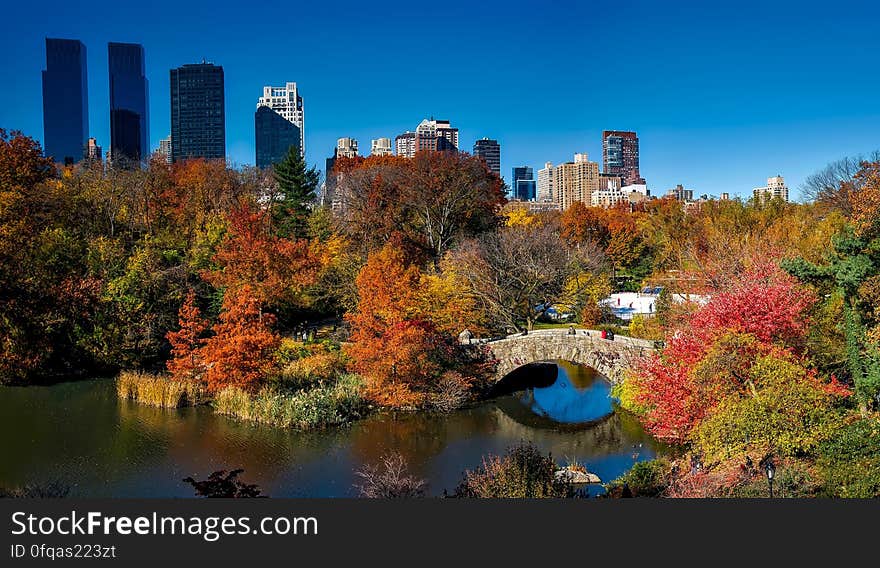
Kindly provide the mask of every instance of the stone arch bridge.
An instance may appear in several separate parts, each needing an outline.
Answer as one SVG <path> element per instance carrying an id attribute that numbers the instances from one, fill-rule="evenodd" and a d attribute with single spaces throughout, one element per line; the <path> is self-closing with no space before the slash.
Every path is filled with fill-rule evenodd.
<path id="1" fill-rule="evenodd" d="M 613 339 L 602 339 L 600 331 L 580 329 L 554 329 L 532 331 L 525 335 L 517 334 L 494 340 L 470 339 L 463 334 L 462 343 L 486 345 L 490 354 L 497 362 L 495 381 L 499 381 L 514 370 L 522 366 L 543 361 L 564 360 L 591 367 L 606 376 L 614 385 L 622 381 L 625 371 L 637 359 L 653 352 L 656 347 L 653 341 L 615 335 Z"/>

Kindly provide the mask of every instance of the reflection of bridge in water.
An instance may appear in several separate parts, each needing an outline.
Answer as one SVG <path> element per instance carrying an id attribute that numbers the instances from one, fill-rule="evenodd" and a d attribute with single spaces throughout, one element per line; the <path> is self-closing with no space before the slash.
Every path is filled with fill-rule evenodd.
<path id="1" fill-rule="evenodd" d="M 511 372 L 520 367 L 537 362 L 561 360 L 588 366 L 598 371 L 615 384 L 622 380 L 624 371 L 638 359 L 654 351 L 655 345 L 653 341 L 632 338 L 618 335 L 610 339 L 602 339 L 600 331 L 581 329 L 553 329 L 533 331 L 525 335 L 519 334 L 509 336 L 503 339 L 489 341 L 463 338 L 464 343 L 483 344 L 488 348 L 490 356 L 497 361 L 495 380 L 499 381 Z"/>

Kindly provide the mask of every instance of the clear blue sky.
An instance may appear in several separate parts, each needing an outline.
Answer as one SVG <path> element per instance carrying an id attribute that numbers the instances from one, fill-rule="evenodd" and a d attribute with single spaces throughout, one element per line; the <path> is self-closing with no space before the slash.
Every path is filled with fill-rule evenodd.
<path id="1" fill-rule="evenodd" d="M 511 167 L 569 160 L 574 152 L 586 152 L 600 163 L 602 129 L 636 129 L 641 141 L 641 170 L 655 194 L 680 183 L 701 193 L 745 194 L 772 174 L 783 174 L 794 191 L 808 174 L 836 158 L 880 149 L 880 9 L 868 2 L 732 2 L 722 8 L 705 1 L 520 2 L 442 1 L 420 6 L 410 2 L 176 1 L 129 2 L 94 0 L 83 2 L 13 2 L 3 7 L 0 125 L 42 139 L 41 72 L 45 65 L 44 37 L 78 38 L 88 46 L 90 132 L 106 149 L 109 141 L 107 41 L 143 43 L 150 89 L 152 147 L 169 132 L 169 68 L 206 59 L 224 66 L 226 82 L 227 156 L 238 164 L 254 163 L 253 113 L 263 85 L 297 81 L 305 103 L 307 160 L 321 168 L 339 136 L 353 136 L 368 153 L 371 138 L 394 136 L 417 125 L 423 117 L 447 118 L 460 129 L 461 147 L 469 151 L 480 136 L 496 138 L 502 143 L 502 174 L 509 179 Z"/>

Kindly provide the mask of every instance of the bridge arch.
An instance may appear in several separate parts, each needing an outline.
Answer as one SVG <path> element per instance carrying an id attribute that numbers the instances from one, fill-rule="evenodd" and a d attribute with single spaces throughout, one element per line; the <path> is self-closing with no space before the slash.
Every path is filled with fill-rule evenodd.
<path id="1" fill-rule="evenodd" d="M 563 360 L 591 367 L 606 377 L 614 384 L 621 382 L 625 372 L 637 359 L 654 352 L 654 342 L 617 335 L 612 339 L 602 339 L 600 331 L 581 329 L 577 329 L 573 335 L 569 329 L 532 331 L 526 335 L 517 334 L 502 339 L 484 342 L 491 357 L 496 361 L 495 382 L 499 381 L 518 368 L 530 364 L 558 360 Z"/>

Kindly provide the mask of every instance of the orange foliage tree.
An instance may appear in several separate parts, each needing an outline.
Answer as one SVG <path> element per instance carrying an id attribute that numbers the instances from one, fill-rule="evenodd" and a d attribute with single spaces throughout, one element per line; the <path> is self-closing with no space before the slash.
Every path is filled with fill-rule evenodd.
<path id="1" fill-rule="evenodd" d="M 272 235 L 268 229 L 268 215 L 245 204 L 231 211 L 228 217 L 229 224 L 228 233 L 212 260 L 219 266 L 217 270 L 202 272 L 203 278 L 214 286 L 225 288 L 249 287 L 256 300 L 264 304 L 291 300 L 298 291 L 315 280 L 319 264 L 318 259 L 313 255 L 307 240 L 292 240 Z"/>
<path id="2" fill-rule="evenodd" d="M 272 372 L 275 361 L 275 353 L 281 341 L 280 336 L 271 329 L 276 319 L 273 315 L 262 312 L 260 304 L 251 288 L 247 285 L 226 292 L 218 322 L 213 326 L 214 335 L 206 340 L 201 352 L 206 365 L 205 377 L 208 389 L 215 392 L 227 386 L 234 386 L 242 388 L 254 388 L 260 380 Z"/>
<path id="3" fill-rule="evenodd" d="M 209 327 L 208 322 L 202 317 L 199 309 L 195 302 L 195 294 L 191 289 L 179 311 L 179 331 L 169 331 L 166 336 L 172 347 L 172 357 L 167 361 L 166 366 L 173 379 L 179 380 L 196 379 L 200 378 L 205 370 L 205 364 L 202 349 L 205 340 L 203 336 Z"/>
<path id="4" fill-rule="evenodd" d="M 423 403 L 428 393 L 435 389 L 445 372 L 455 365 L 456 347 L 452 337 L 439 331 L 432 319 L 431 309 L 425 303 L 425 283 L 419 269 L 396 242 L 391 242 L 371 255 L 356 280 L 360 299 L 357 310 L 346 316 L 352 327 L 352 342 L 346 349 L 353 362 L 353 369 L 365 377 L 367 385 L 367 396 L 379 404 L 391 406 L 410 406 Z"/>

